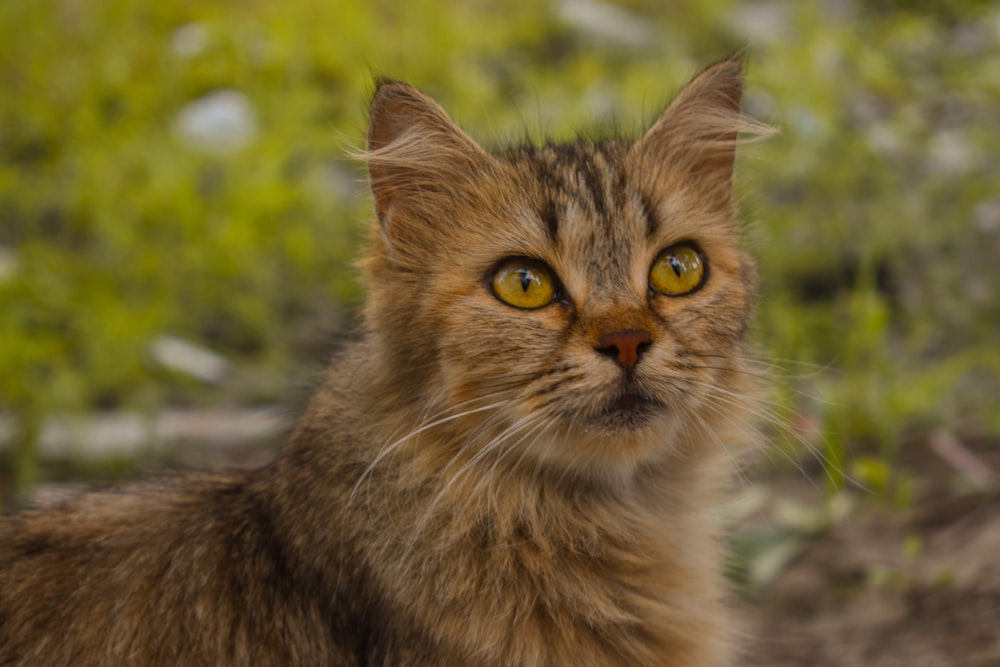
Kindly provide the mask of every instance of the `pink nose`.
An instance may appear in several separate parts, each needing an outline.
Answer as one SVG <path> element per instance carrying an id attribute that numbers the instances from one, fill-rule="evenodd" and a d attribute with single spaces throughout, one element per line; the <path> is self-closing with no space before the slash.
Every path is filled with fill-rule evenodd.
<path id="1" fill-rule="evenodd" d="M 648 332 L 641 330 L 629 330 L 602 335 L 594 348 L 600 353 L 615 359 L 623 368 L 630 369 L 635 367 L 643 354 L 651 344 L 651 338 Z"/>

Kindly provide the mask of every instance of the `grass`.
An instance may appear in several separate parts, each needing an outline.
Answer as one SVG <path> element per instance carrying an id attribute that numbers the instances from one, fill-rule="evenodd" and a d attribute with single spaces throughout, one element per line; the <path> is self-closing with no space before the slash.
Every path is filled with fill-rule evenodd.
<path id="1" fill-rule="evenodd" d="M 164 404 L 280 401 L 295 370 L 319 356 L 328 332 L 346 323 L 362 297 L 350 264 L 362 242 L 368 209 L 362 170 L 342 155 L 363 140 L 365 108 L 373 77 L 383 74 L 410 81 L 434 95 L 475 136 L 494 143 L 569 137 L 580 126 L 637 132 L 699 67 L 744 47 L 749 55 L 747 111 L 780 127 L 781 137 L 750 149 L 740 164 L 741 200 L 750 220 L 763 283 L 756 335 L 769 356 L 782 360 L 780 412 L 816 425 L 815 443 L 843 471 L 857 455 L 890 469 L 907 445 L 932 426 L 974 433 L 1000 431 L 1000 350 L 995 341 L 1000 312 L 1000 274 L 992 266 L 1000 251 L 1000 163 L 994 111 L 1000 98 L 1000 15 L 979 2 L 843 2 L 838 13 L 824 13 L 821 4 L 628 0 L 617 5 L 642 25 L 633 44 L 583 28 L 559 9 L 574 3 L 475 2 L 179 2 L 11 0 L 0 5 L 0 264 L 0 411 L 18 427 L 14 445 L 0 451 L 0 485 L 23 489 L 50 473 L 38 465 L 36 436 L 50 414 L 122 407 L 149 412 Z M 252 105 L 256 136 L 236 151 L 205 151 L 178 137 L 177 116 L 189 103 L 219 90 L 238 90 Z M 155 361 L 149 346 L 162 335 L 176 335 L 222 354 L 239 370 L 221 386 L 206 386 Z"/>

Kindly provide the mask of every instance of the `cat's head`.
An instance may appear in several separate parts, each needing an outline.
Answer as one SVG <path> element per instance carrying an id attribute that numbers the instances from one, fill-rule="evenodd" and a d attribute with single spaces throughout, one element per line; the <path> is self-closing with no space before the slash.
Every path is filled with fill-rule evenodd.
<path id="1" fill-rule="evenodd" d="M 626 468 L 683 446 L 693 433 L 732 419 L 741 403 L 743 350 L 755 285 L 752 261 L 739 248 L 740 232 L 732 197 L 733 159 L 739 133 L 761 129 L 741 115 L 742 81 L 740 61 L 730 58 L 696 76 L 639 140 L 526 147 L 492 155 L 462 132 L 435 102 L 403 83 L 383 82 L 373 100 L 367 153 L 378 220 L 366 266 L 371 287 L 366 320 L 406 399 L 429 420 L 463 422 L 471 446 L 493 459 L 497 456 L 588 469 Z"/>

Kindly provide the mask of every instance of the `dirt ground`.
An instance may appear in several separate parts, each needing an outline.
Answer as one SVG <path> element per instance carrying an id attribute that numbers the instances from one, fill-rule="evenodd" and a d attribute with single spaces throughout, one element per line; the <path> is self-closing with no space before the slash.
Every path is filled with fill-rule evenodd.
<path id="1" fill-rule="evenodd" d="M 925 442 L 907 450 L 908 460 L 901 467 L 914 484 L 914 501 L 901 510 L 858 492 L 851 512 L 805 542 L 804 548 L 762 591 L 744 602 L 750 640 L 743 664 L 752 667 L 814 666 L 1000 667 L 1000 491 L 994 471 L 1000 471 L 1000 442 L 965 442 L 946 436 L 960 448 L 941 451 Z M 803 477 L 781 493 L 808 493 L 815 488 Z M 789 485 L 788 479 L 774 480 L 773 486 Z"/>

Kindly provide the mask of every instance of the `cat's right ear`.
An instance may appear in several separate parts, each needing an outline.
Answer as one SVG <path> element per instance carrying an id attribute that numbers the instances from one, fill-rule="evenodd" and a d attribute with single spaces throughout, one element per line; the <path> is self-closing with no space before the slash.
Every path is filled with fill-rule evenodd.
<path id="1" fill-rule="evenodd" d="M 371 107 L 367 151 L 361 156 L 367 161 L 378 217 L 384 229 L 396 210 L 415 212 L 435 204 L 435 200 L 456 197 L 456 188 L 493 162 L 492 158 L 457 126 L 436 102 L 409 85 L 397 81 L 380 80 Z"/>

